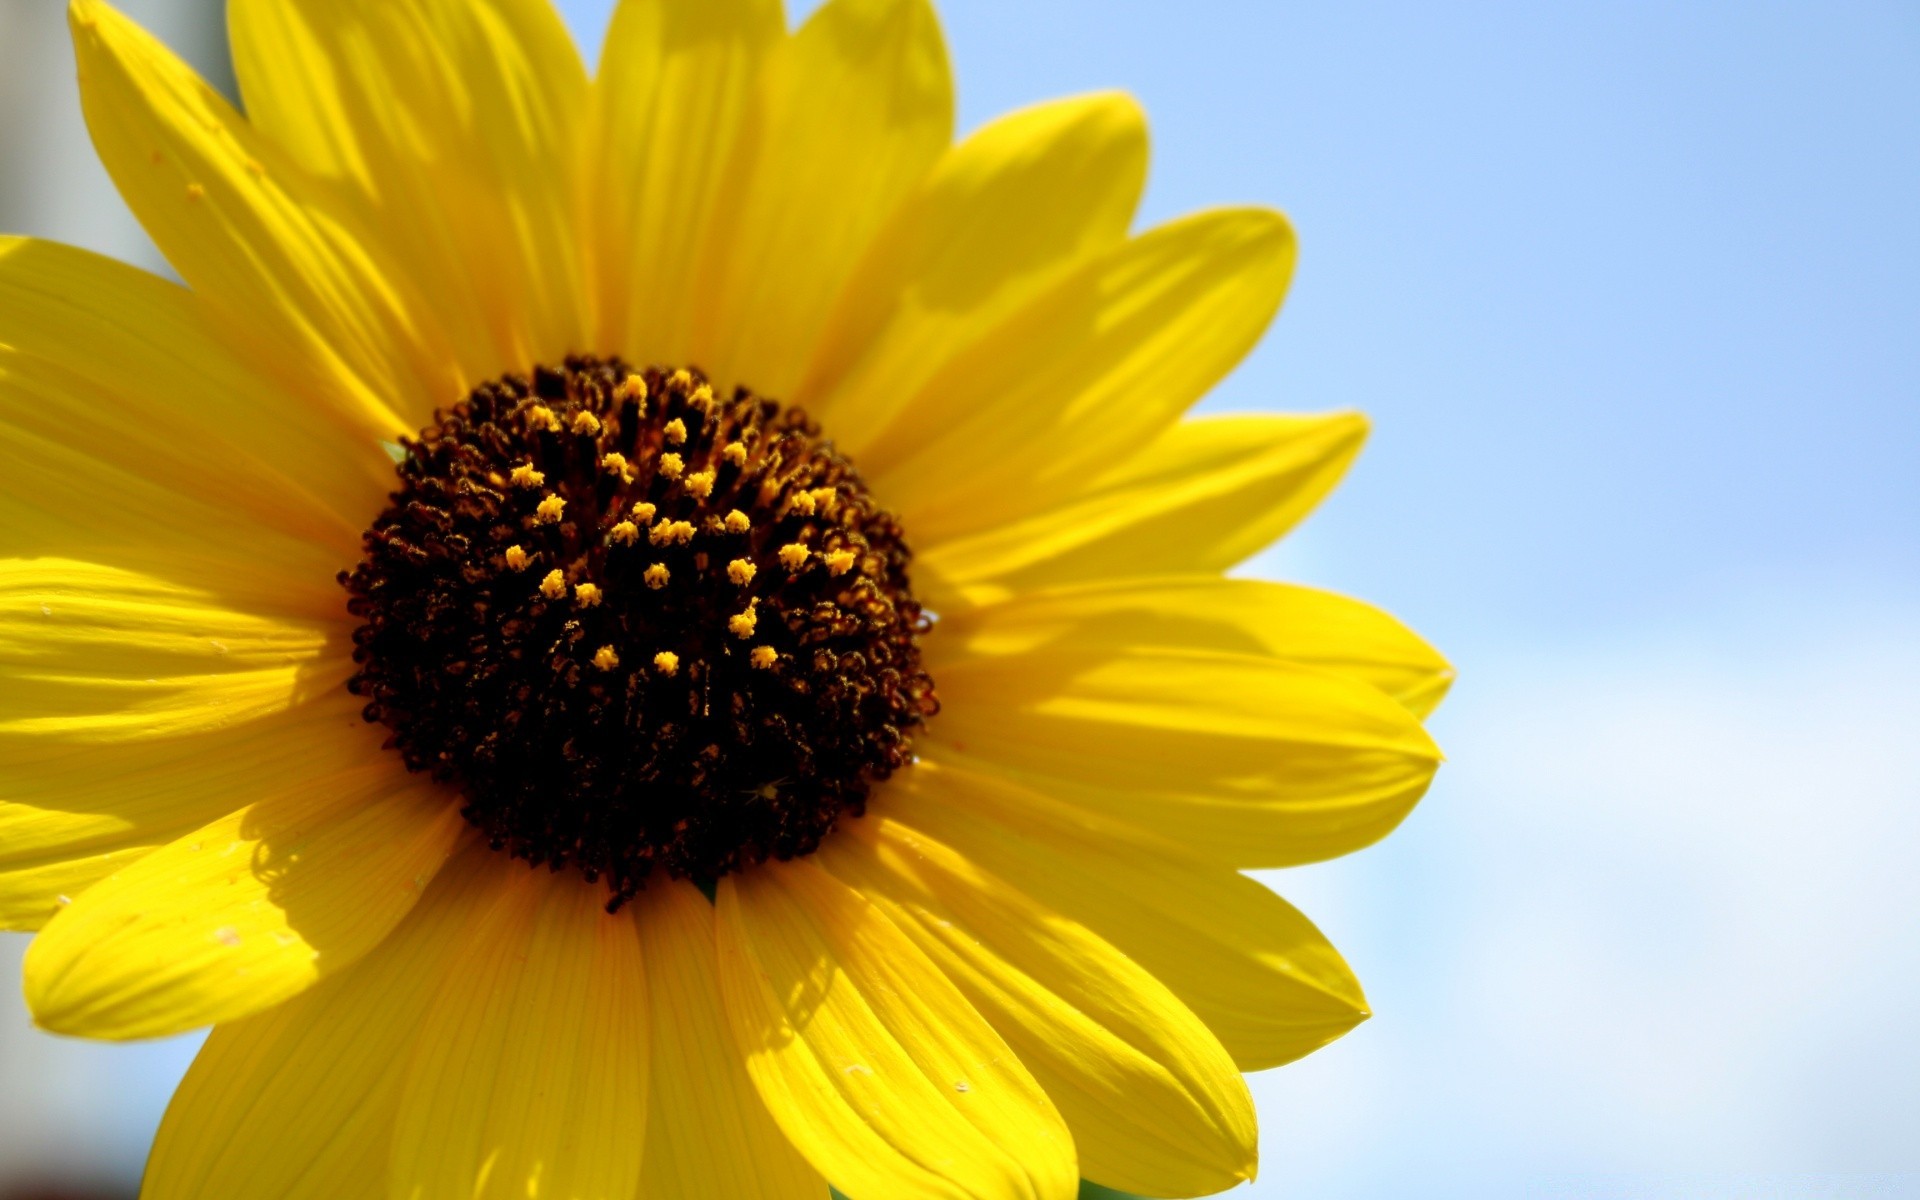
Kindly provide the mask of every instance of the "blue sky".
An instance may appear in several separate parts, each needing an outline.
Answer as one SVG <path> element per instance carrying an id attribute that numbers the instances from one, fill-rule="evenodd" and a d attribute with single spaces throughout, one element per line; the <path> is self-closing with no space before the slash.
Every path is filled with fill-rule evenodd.
<path id="1" fill-rule="evenodd" d="M 1138 95 L 1152 116 L 1156 159 L 1143 222 L 1230 201 L 1275 204 L 1293 216 L 1303 245 L 1294 292 L 1272 334 L 1209 407 L 1367 410 L 1376 433 L 1348 483 L 1305 528 L 1249 570 L 1326 585 L 1385 603 L 1455 656 L 1463 681 L 1434 727 L 1453 758 L 1429 800 L 1388 843 L 1349 860 L 1271 876 L 1349 952 L 1378 1015 L 1341 1044 L 1253 1083 L 1263 1114 L 1264 1175 L 1247 1197 L 1920 1196 L 1920 1056 L 1910 1016 L 1920 1010 L 1919 887 L 1911 863 L 1920 817 L 1920 299 L 1920 9 L 1895 3 L 1303 5 L 1262 0 L 956 0 L 943 4 L 966 126 L 1051 95 L 1118 87 Z M 34 1041 L 35 1062 L 66 1064 L 65 1131 L 113 1162 L 135 1162 L 186 1047 L 55 1052 Z M 595 45 L 611 0 L 567 0 L 582 42 Z M 133 253 L 123 231 L 95 239 Z"/>

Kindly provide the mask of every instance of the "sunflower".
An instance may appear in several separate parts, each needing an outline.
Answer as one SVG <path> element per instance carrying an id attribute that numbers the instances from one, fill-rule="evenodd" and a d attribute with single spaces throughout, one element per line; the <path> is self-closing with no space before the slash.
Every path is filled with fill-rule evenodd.
<path id="1" fill-rule="evenodd" d="M 1241 1074 L 1306 1055 L 1366 1017 L 1362 992 L 1338 954 L 1300 913 L 1240 871 L 1338 856 L 1384 836 L 1423 794 L 1439 758 L 1421 723 L 1451 679 L 1445 661 L 1385 613 L 1333 594 L 1223 575 L 1300 520 L 1345 471 L 1366 431 L 1356 415 L 1182 417 L 1257 342 L 1289 283 L 1295 242 L 1278 213 L 1229 208 L 1130 233 L 1147 161 L 1143 116 L 1125 96 L 1089 95 L 1014 112 L 954 144 L 948 60 L 926 0 L 831 0 L 791 35 L 777 0 L 624 0 L 593 80 L 546 0 L 232 0 L 229 18 L 246 116 L 100 0 L 71 5 L 86 116 L 103 163 L 186 287 L 57 244 L 0 241 L 0 926 L 29 930 L 27 1002 L 47 1030 L 117 1040 L 214 1027 L 163 1121 L 144 1183 L 148 1198 L 356 1197 L 725 1198 L 1071 1198 L 1080 1180 L 1156 1197 L 1210 1194 L 1255 1174 L 1255 1116 Z"/>

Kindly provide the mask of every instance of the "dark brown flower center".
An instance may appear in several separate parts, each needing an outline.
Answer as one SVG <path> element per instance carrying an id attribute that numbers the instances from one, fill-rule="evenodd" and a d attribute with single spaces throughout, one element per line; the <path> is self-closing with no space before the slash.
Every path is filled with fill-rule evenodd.
<path id="1" fill-rule="evenodd" d="M 484 384 L 401 448 L 399 489 L 365 535 L 363 562 L 341 575 L 358 628 L 352 689 L 370 722 L 385 723 L 408 767 L 460 787 L 467 817 L 496 846 L 528 861 L 606 879 L 617 908 L 656 870 L 705 882 L 743 866 L 810 853 L 843 813 L 860 814 L 871 784 L 909 762 L 910 732 L 938 707 L 916 643 L 930 623 L 908 587 L 909 552 L 896 519 L 876 507 L 856 472 L 802 413 L 744 389 L 718 399 L 696 371 L 631 370 L 620 361 L 582 358 Z"/>

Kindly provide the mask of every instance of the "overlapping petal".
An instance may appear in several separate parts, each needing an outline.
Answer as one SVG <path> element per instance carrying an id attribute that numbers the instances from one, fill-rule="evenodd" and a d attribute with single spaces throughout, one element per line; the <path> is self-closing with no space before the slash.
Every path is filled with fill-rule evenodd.
<path id="1" fill-rule="evenodd" d="M 988 633 L 956 644 L 932 638 L 927 654 L 944 706 L 927 740 L 1019 774 L 1067 802 L 1167 833 L 1237 867 L 1289 865 L 1332 857 L 1374 842 L 1395 827 L 1423 795 L 1440 761 L 1439 751 L 1411 711 L 1367 682 L 1265 653 L 1237 653 L 1130 636 L 1088 615 L 1011 654 Z M 990 613 L 976 627 L 991 631 Z"/>
<path id="2" fill-rule="evenodd" d="M 894 780 L 876 809 L 944 843 L 984 869 L 1100 934 L 1165 985 L 1212 1029 L 1243 1071 L 1289 1062 L 1340 1036 L 1369 1015 L 1359 985 L 1337 952 L 1303 915 L 1262 885 L 1223 867 L 1191 858 L 1177 844 L 1056 804 L 1043 794 L 973 765 L 933 760 Z"/>
<path id="3" fill-rule="evenodd" d="M 262 798 L 264 791 L 293 780 L 321 778 L 378 753 L 378 738 L 367 731 L 343 683 L 352 666 L 338 653 L 338 632 L 328 623 L 238 611 L 208 591 L 81 560 L 0 559 L 0 928 L 35 928 L 94 881 L 160 845 Z"/>
<path id="4" fill-rule="evenodd" d="M 25 963 L 26 995 L 37 1023 L 56 1032 L 113 1039 L 162 1036 L 261 1012 L 356 962 L 382 940 L 411 909 L 450 853 L 464 826 L 455 803 L 435 785 L 409 776 L 392 763 L 373 758 L 307 779 L 261 781 L 262 799 L 159 848 L 89 888 L 49 921 L 29 948 Z"/>
<path id="5" fill-rule="evenodd" d="M 592 282 L 600 347 L 616 349 L 641 364 L 693 362 L 695 320 L 707 293 L 706 248 L 732 228 L 720 220 L 732 183 L 729 167 L 739 155 L 755 108 L 764 65 L 786 38 L 780 0 L 621 0 L 608 30 L 596 84 L 587 163 Z"/>
<path id="6" fill-rule="evenodd" d="M 940 658 L 1002 657 L 1075 645 L 1265 655 L 1311 666 L 1374 686 L 1424 719 L 1440 703 L 1453 677 L 1451 665 L 1429 644 L 1384 610 L 1335 593 L 1289 584 L 1204 574 L 1072 585 L 1027 593 L 1008 601 L 957 613 L 942 620 L 931 650 Z"/>
<path id="7" fill-rule="evenodd" d="M 1257 1153 L 1253 1104 L 1230 1056 L 1197 1017 L 1157 980 L 1099 935 L 936 841 L 888 816 L 884 809 L 850 825 L 821 851 L 821 862 L 840 879 L 880 905 L 1008 1041 L 1059 1107 L 1074 1138 L 1083 1177 L 1154 1196 L 1198 1196 L 1223 1190 L 1252 1177 Z"/>
<path id="8" fill-rule="evenodd" d="M 1198 214 L 1152 230 L 1090 260 L 950 357 L 899 411 L 894 423 L 864 448 L 862 462 L 877 494 L 901 513 L 919 544 L 933 549 L 1048 509 L 1083 490 L 1085 483 L 1163 433 L 1252 348 L 1280 306 L 1294 266 L 1294 239 L 1285 218 L 1268 210 L 1240 209 Z"/>
<path id="9" fill-rule="evenodd" d="M 1129 96 L 1102 94 L 1041 104 L 995 120 L 949 150 L 877 238 L 824 329 L 805 381 L 789 399 L 819 418 L 857 461 L 944 364 L 1054 285 L 1066 271 L 1123 240 L 1146 177 L 1147 135 L 1144 115 Z"/>
<path id="10" fill-rule="evenodd" d="M 744 382 L 763 395 L 788 396 L 799 382 L 830 309 L 874 237 L 921 180 L 952 138 L 953 86 L 938 22 L 927 0 L 829 0 L 791 37 L 776 47 L 765 65 L 746 129 L 736 145 L 697 279 L 700 291 L 684 299 L 698 307 L 690 354 L 725 389 Z"/>
<path id="11" fill-rule="evenodd" d="M 589 92 L 587 75 L 569 34 L 549 0 L 236 0 L 229 8 L 235 64 L 250 121 L 301 167 L 353 199 L 352 211 L 426 300 L 450 339 L 469 383 L 587 349 L 586 242 L 578 236 L 580 159 Z M 447 393 L 403 409 L 416 423 L 460 393 Z"/>
<path id="12" fill-rule="evenodd" d="M 0 239 L 0 422 L 8 440 L 47 441 L 86 455 L 97 464 L 96 478 L 129 477 L 178 494 L 206 543 L 249 524 L 259 531 L 250 538 L 301 539 L 344 549 L 354 546 L 367 506 L 380 500 L 387 473 L 369 447 L 386 431 L 286 395 L 279 387 L 237 360 L 217 334 L 207 307 L 185 289 L 113 260 L 67 246 L 21 238 Z M 197 532 L 172 521 L 157 536 Z M 9 544 L 31 535 L 26 529 L 8 528 Z M 32 494 L 17 485 L 9 490 L 29 504 Z"/>
<path id="13" fill-rule="evenodd" d="M 363 224 L 274 142 L 257 131 L 205 82 L 160 43 L 100 0 L 73 0 L 71 15 L 85 113 L 101 160 L 147 231 L 194 290 L 220 312 L 234 336 L 282 385 L 402 434 L 416 430 L 419 407 L 463 394 L 460 366 L 429 305 Z"/>
<path id="14" fill-rule="evenodd" d="M 1356 413 L 1319 417 L 1279 416 L 1211 417 L 1182 421 L 1110 468 L 1090 475 L 1084 489 L 1053 507 L 955 540 L 926 546 L 916 561 L 916 582 L 924 581 L 947 611 L 1026 590 L 1102 579 L 1115 580 L 1225 571 L 1280 537 L 1307 515 L 1342 477 L 1364 441 L 1367 425 Z"/>
<path id="15" fill-rule="evenodd" d="M 724 877 L 718 891 L 718 939 L 721 988 L 734 1037 L 761 1097 L 788 1138 L 820 1173 L 850 1195 L 949 1200 L 1070 1200 L 1077 1187 L 1071 1138 L 1051 1102 L 1011 1050 L 935 965 L 875 905 L 808 858 Z"/>
<path id="16" fill-rule="evenodd" d="M 631 907 L 609 915 L 604 889 L 584 885 L 578 877 L 506 864 L 514 872 L 496 902 L 449 961 L 437 999 L 427 1014 L 395 1119 L 388 1195 L 395 1200 L 438 1200 L 442 1197 L 512 1200 L 551 1195 L 576 1200 L 630 1200 L 639 1185 L 647 1107 L 648 991 Z"/>
<path id="17" fill-rule="evenodd" d="M 449 980 L 455 958 L 523 867 L 472 839 L 436 878 L 424 897 L 391 936 L 356 966 L 269 1011 L 214 1029 L 168 1107 L 147 1168 L 142 1194 L 149 1200 L 206 1200 L 213 1197 L 274 1197 L 278 1200 L 333 1200 L 384 1196 L 395 1114 L 422 1023 Z"/>
<path id="18" fill-rule="evenodd" d="M 717 972 L 714 907 L 689 883 L 665 881 L 652 885 L 636 908 L 648 980 L 652 1021 L 649 1097 L 640 1200 L 821 1200 L 828 1186 L 786 1140 L 759 1097 L 728 1029 Z"/>

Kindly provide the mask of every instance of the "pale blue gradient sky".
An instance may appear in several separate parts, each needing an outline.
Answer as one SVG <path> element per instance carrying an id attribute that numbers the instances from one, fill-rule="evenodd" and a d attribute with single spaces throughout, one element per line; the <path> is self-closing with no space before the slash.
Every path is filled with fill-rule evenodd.
<path id="1" fill-rule="evenodd" d="M 1377 432 L 1348 483 L 1307 526 L 1253 569 L 1335 587 L 1387 604 L 1455 656 L 1464 678 L 1434 727 L 1453 758 L 1428 801 L 1388 843 L 1351 859 L 1271 877 L 1326 927 L 1367 983 L 1376 1019 L 1307 1062 L 1254 1079 L 1263 1118 L 1264 1173 L 1249 1198 L 1920 1196 L 1920 1055 L 1911 1015 L 1919 1010 L 1920 693 L 1920 51 L 1920 9 L 1896 3 L 1301 5 L 1259 0 L 953 0 L 943 4 L 966 129 L 1019 104 L 1098 87 L 1133 91 L 1153 116 L 1155 161 L 1144 222 L 1227 201 L 1277 204 L 1296 220 L 1303 247 L 1294 294 L 1268 341 L 1208 404 L 1215 408 L 1366 409 Z M 69 1082 L 39 1139 L 68 1137 L 115 1164 L 136 1163 L 184 1046 L 60 1055 L 30 1035 L 0 1028 L 13 1052 Z M 594 48 L 612 0 L 564 0 L 583 42 Z"/>

